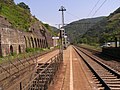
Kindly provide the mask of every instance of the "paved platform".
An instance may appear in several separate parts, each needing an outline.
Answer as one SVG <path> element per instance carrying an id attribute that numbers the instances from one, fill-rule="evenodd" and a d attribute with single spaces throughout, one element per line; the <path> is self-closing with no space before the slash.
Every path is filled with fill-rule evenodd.
<path id="1" fill-rule="evenodd" d="M 85 73 L 85 71 L 83 67 L 82 63 L 79 56 L 75 51 L 72 46 L 69 46 L 65 51 L 64 49 L 63 55 L 64 53 L 63 57 L 64 61 L 63 59 L 63 66 L 62 66 L 60 71 L 58 73 L 58 77 L 56 77 L 56 79 L 53 85 L 50 86 L 49 90 L 93 90 L 91 85 L 88 80 L 88 78 Z"/>
<path id="2" fill-rule="evenodd" d="M 59 53 L 59 52 L 58 48 L 57 50 L 55 50 L 51 52 L 41 56 L 37 58 L 37 62 L 40 63 L 44 63 Z"/>

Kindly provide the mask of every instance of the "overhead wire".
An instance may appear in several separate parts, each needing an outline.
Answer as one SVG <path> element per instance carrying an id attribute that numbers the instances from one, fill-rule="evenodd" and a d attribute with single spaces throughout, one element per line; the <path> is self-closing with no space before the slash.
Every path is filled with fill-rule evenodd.
<path id="1" fill-rule="evenodd" d="M 93 11 L 97 6 L 100 1 L 101 0 L 98 0 L 96 3 L 87 16 L 88 17 Z"/>
<path id="2" fill-rule="evenodd" d="M 104 1 L 100 6 L 95 12 L 92 16 L 93 17 L 100 9 L 105 3 L 107 0 L 104 0 Z"/>
<path id="3" fill-rule="evenodd" d="M 107 0 L 104 0 L 104 1 L 99 7 L 93 14 L 92 17 L 96 14 L 105 3 Z M 88 15 L 89 16 L 97 6 L 99 4 L 100 0 L 98 0 Z M 72 16 L 77 18 L 79 21 L 80 18 L 78 16 L 74 15 L 67 11 L 66 13 Z"/>
<path id="4" fill-rule="evenodd" d="M 78 16 L 74 15 L 67 11 L 66 12 L 66 13 L 72 16 L 78 18 L 76 19 L 80 19 Z"/>

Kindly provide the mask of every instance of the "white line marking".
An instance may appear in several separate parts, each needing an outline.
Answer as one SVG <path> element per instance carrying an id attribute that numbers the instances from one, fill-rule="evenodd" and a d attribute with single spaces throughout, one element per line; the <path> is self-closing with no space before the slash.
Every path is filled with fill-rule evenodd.
<path id="1" fill-rule="evenodd" d="M 72 46 L 70 49 L 70 90 L 73 90 L 73 72 L 72 59 Z"/>

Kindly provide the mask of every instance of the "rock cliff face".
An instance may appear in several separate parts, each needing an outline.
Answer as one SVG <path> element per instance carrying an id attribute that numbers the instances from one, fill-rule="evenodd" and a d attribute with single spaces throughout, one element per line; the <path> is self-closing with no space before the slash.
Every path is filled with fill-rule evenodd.
<path id="1" fill-rule="evenodd" d="M 22 31 L 24 30 L 19 30 L 11 28 L 11 24 L 7 21 L 7 19 L 1 16 L 0 17 L 0 56 L 5 56 L 10 54 L 17 53 L 17 54 L 20 53 L 25 52 L 26 48 L 47 48 L 48 46 L 51 47 L 52 45 L 52 38 L 48 31 L 47 30 L 44 26 L 43 24 L 38 21 L 34 22 L 30 27 L 28 31 L 29 32 Z"/>

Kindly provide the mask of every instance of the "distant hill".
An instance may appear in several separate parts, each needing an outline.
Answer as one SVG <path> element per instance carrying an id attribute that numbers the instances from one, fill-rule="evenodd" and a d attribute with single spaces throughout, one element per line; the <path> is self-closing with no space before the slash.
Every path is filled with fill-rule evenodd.
<path id="1" fill-rule="evenodd" d="M 44 25 L 48 30 L 51 34 L 53 36 L 58 36 L 59 30 L 60 29 L 55 28 L 57 27 L 51 26 L 48 24 L 44 24 Z"/>
<path id="2" fill-rule="evenodd" d="M 57 27 L 51 26 L 50 26 L 52 30 L 56 35 L 57 36 L 58 36 L 59 30 L 60 29 L 55 28 Z"/>
<path id="3" fill-rule="evenodd" d="M 112 13 L 107 17 L 101 17 L 88 19 L 84 19 L 77 21 L 71 23 L 64 28 L 66 28 L 66 32 L 67 32 L 72 42 L 77 43 L 85 43 L 93 45 L 100 44 L 101 44 L 108 41 L 114 41 L 114 39 L 115 35 L 120 33 L 120 8 L 117 9 L 117 10 Z"/>
<path id="4" fill-rule="evenodd" d="M 106 17 L 99 17 L 97 18 L 92 18 L 84 19 L 77 21 L 71 23 L 66 26 L 65 25 L 65 30 L 67 33 L 69 37 L 71 42 L 75 42 L 79 41 L 79 37 L 81 37 L 93 26 L 97 23 L 105 18 Z"/>
<path id="5" fill-rule="evenodd" d="M 83 36 L 80 41 L 81 42 L 87 43 L 90 44 L 97 44 L 95 43 L 100 44 L 110 41 L 114 41 L 115 37 L 115 35 L 120 33 L 120 8 L 117 9 L 117 10 L 112 13 L 107 17 L 101 21 L 99 22 L 88 30 Z"/>

